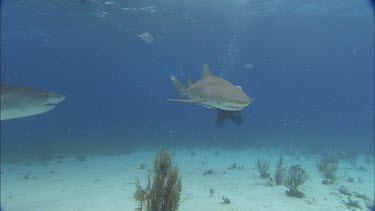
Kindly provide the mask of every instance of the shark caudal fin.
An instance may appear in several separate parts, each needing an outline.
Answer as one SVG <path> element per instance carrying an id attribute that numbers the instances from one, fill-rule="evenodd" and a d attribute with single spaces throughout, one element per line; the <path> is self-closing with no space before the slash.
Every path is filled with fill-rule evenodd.
<path id="1" fill-rule="evenodd" d="M 185 88 L 178 80 L 175 76 L 171 75 L 171 79 L 173 83 L 177 89 L 180 94 L 180 95 L 184 95 L 185 90 L 186 90 Z"/>

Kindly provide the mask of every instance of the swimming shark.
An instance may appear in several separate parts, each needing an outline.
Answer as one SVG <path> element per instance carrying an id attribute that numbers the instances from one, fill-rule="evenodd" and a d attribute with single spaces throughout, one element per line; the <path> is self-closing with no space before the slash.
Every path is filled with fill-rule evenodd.
<path id="1" fill-rule="evenodd" d="M 229 111 L 237 111 L 242 109 L 246 106 L 250 104 L 254 100 L 245 94 L 240 87 L 234 85 L 230 82 L 216 76 L 212 75 L 210 70 L 207 64 L 203 64 L 203 75 L 202 79 L 194 83 L 193 84 L 190 78 L 188 80 L 187 86 L 183 86 L 177 79 L 176 77 L 172 75 L 171 79 L 173 83 L 179 92 L 181 96 L 187 96 L 189 99 L 166 99 L 175 102 L 196 103 L 208 108 L 216 108 Z"/>
<path id="2" fill-rule="evenodd" d="M 63 95 L 46 91 L 41 90 L 29 87 L 19 86 L 7 84 L 1 84 L 1 99 L 0 116 L 0 120 L 12 119 L 17 118 L 30 116 L 40 114 L 48 111 L 53 109 L 59 103 L 65 99 Z"/>

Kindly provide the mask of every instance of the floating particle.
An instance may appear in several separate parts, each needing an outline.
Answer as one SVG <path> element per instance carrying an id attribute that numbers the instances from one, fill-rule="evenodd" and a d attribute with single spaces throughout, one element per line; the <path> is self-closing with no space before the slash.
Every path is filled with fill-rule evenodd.
<path id="1" fill-rule="evenodd" d="M 245 64 L 244 67 L 248 69 L 253 69 L 254 67 L 254 65 L 249 63 L 247 64 Z"/>

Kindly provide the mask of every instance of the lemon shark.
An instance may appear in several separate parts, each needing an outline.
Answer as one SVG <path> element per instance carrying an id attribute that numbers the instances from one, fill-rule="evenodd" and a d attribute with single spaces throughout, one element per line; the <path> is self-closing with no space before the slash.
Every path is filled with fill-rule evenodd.
<path id="1" fill-rule="evenodd" d="M 7 84 L 1 84 L 1 99 L 0 116 L 0 120 L 12 119 L 17 118 L 30 116 L 40 114 L 48 111 L 53 109 L 59 103 L 66 98 L 62 95 L 29 87 L 19 86 Z"/>
<path id="2" fill-rule="evenodd" d="M 236 86 L 229 82 L 221 78 L 212 75 L 210 70 L 207 64 L 203 64 L 203 75 L 202 79 L 192 84 L 190 77 L 186 86 L 184 86 L 179 82 L 175 76 L 171 76 L 171 80 L 179 92 L 181 96 L 187 96 L 189 99 L 166 99 L 168 100 L 178 102 L 192 103 L 196 103 L 201 105 L 207 108 L 215 108 L 224 110 L 229 111 L 238 111 L 242 109 L 249 104 L 255 100 L 251 98 L 244 93 L 241 87 Z"/>

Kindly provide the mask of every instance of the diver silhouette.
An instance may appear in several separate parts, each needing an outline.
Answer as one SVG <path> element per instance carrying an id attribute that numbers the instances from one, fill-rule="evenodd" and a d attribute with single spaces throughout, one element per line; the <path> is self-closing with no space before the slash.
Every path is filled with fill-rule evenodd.
<path id="1" fill-rule="evenodd" d="M 242 125 L 243 123 L 242 115 L 241 115 L 240 111 L 229 111 L 227 110 L 217 109 L 217 117 L 216 122 L 217 126 L 222 127 L 225 119 L 230 119 L 239 125 Z"/>

